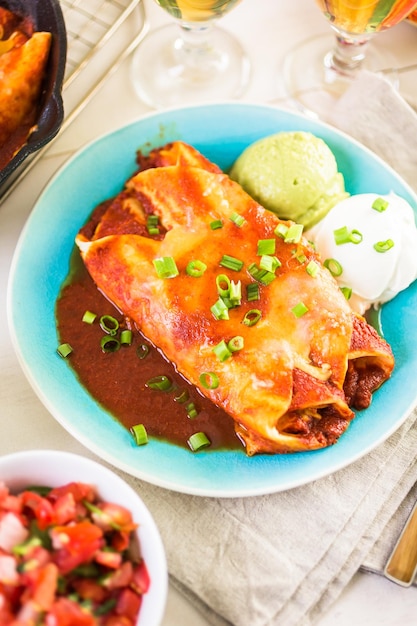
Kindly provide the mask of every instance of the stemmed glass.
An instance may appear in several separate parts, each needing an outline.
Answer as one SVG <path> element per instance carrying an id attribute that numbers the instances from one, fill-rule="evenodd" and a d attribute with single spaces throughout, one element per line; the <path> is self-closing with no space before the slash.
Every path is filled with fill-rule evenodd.
<path id="1" fill-rule="evenodd" d="M 134 54 L 131 67 L 131 76 L 133 85 L 138 95 L 145 103 L 155 108 L 241 97 L 248 85 L 250 73 L 250 63 L 240 43 L 229 33 L 216 25 L 216 21 L 238 4 L 241 0 L 154 0 L 174 18 L 174 23 L 162 27 L 151 32 L 140 45 Z"/>
<path id="2" fill-rule="evenodd" d="M 396 86 L 397 78 L 395 64 L 389 54 L 373 45 L 369 46 L 376 33 L 391 28 L 407 17 L 417 5 L 416 0 L 316 0 L 317 4 L 335 32 L 333 35 L 312 38 L 301 43 L 288 54 L 284 63 L 284 79 L 288 93 L 307 111 L 325 120 L 330 110 L 349 86 L 360 69 L 367 69 L 373 72 L 382 72 Z"/>

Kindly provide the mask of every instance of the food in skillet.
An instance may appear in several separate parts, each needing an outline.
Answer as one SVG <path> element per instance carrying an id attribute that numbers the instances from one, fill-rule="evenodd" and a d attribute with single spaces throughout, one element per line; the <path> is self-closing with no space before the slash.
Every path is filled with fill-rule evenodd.
<path id="1" fill-rule="evenodd" d="M 34 32 L 33 26 L 29 20 L 14 13 L 0 6 L 0 169 L 4 168 L 7 164 L 26 142 L 31 133 L 35 130 L 38 111 L 51 42 L 51 34 L 47 32 Z"/>
<path id="2" fill-rule="evenodd" d="M 353 312 L 330 272 L 323 266 L 315 249 L 302 235 L 302 226 L 290 221 L 282 221 L 251 198 L 240 186 L 190 146 L 175 141 L 140 159 L 141 170 L 129 180 L 121 193 L 95 213 L 76 238 L 84 263 L 100 291 L 159 348 L 185 378 L 233 418 L 238 436 L 244 442 L 247 454 L 291 452 L 321 448 L 333 444 L 346 429 L 354 415 L 352 408 L 363 409 L 369 405 L 373 392 L 390 376 L 395 360 L 388 345 L 364 319 Z"/>
<path id="3" fill-rule="evenodd" d="M 53 488 L 29 488 L 13 495 L 4 483 L 0 482 L 0 623 L 4 626 L 39 624 L 59 626 L 109 626 L 114 625 L 135 626 L 139 614 L 143 595 L 149 589 L 149 576 L 142 557 L 135 562 L 128 556 L 131 536 L 137 525 L 133 520 L 130 511 L 119 505 L 101 501 L 92 485 L 76 482 Z"/>

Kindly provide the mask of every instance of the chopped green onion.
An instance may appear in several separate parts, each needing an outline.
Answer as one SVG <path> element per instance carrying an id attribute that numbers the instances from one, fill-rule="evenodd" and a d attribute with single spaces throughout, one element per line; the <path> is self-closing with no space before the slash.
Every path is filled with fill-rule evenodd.
<path id="1" fill-rule="evenodd" d="M 117 319 L 112 316 L 108 315 L 104 315 L 100 317 L 100 326 L 103 331 L 109 335 L 112 336 L 116 335 L 119 328 L 119 323 Z"/>
<path id="2" fill-rule="evenodd" d="M 189 276 L 194 277 L 201 277 L 207 269 L 207 265 L 203 262 L 199 260 L 192 260 L 187 264 L 186 268 L 186 272 Z"/>
<path id="3" fill-rule="evenodd" d="M 211 222 L 210 225 L 211 230 L 221 229 L 223 226 L 223 221 L 220 219 L 216 219 Z"/>
<path id="4" fill-rule="evenodd" d="M 259 282 L 266 286 L 270 284 L 276 277 L 275 273 L 264 269 L 259 268 L 254 262 L 248 267 L 248 271 L 253 278 Z"/>
<path id="5" fill-rule="evenodd" d="M 103 352 L 106 353 L 115 352 L 120 349 L 120 344 L 119 340 L 115 337 L 111 335 L 106 335 L 101 338 L 100 343 Z"/>
<path id="6" fill-rule="evenodd" d="M 229 358 L 232 354 L 225 341 L 221 340 L 212 350 L 216 355 L 221 362 L 223 362 Z"/>
<path id="7" fill-rule="evenodd" d="M 224 301 L 220 298 L 217 301 L 210 309 L 212 313 L 216 320 L 228 320 L 229 318 L 228 308 Z"/>
<path id="8" fill-rule="evenodd" d="M 241 294 L 241 282 L 240 280 L 236 282 L 232 281 L 231 280 L 230 283 L 229 298 L 233 306 L 238 306 L 241 302 L 242 295 Z"/>
<path id="9" fill-rule="evenodd" d="M 206 447 L 210 446 L 211 442 L 210 441 L 204 432 L 197 432 L 190 436 L 187 442 L 190 448 L 194 453 Z"/>
<path id="10" fill-rule="evenodd" d="M 264 255 L 263 255 L 260 260 L 259 267 L 260 265 L 260 269 L 265 270 L 274 273 L 277 268 L 281 266 L 281 262 L 279 260 L 276 256 Z"/>
<path id="11" fill-rule="evenodd" d="M 260 296 L 260 291 L 259 284 L 257 283 L 249 283 L 246 288 L 247 294 L 247 298 L 248 302 L 252 301 L 256 301 L 259 300 Z"/>
<path id="12" fill-rule="evenodd" d="M 87 310 L 84 314 L 82 318 L 82 321 L 88 324 L 93 324 L 97 316 L 96 314 L 92 312 Z"/>
<path id="13" fill-rule="evenodd" d="M 216 373 L 211 371 L 209 372 L 203 372 L 200 376 L 199 378 L 200 382 L 205 389 L 209 389 L 211 390 L 216 389 L 219 385 L 219 379 Z"/>
<path id="14" fill-rule="evenodd" d="M 143 359 L 149 354 L 150 349 L 148 345 L 143 343 L 139 345 L 136 351 L 137 356 L 142 360 Z"/>
<path id="15" fill-rule="evenodd" d="M 282 223 L 279 223 L 275 229 L 273 233 L 280 237 L 284 239 L 289 229 L 290 228 L 286 225 Z"/>
<path id="16" fill-rule="evenodd" d="M 230 289 L 230 280 L 228 276 L 224 274 L 219 274 L 216 278 L 216 285 L 218 294 L 222 297 L 226 297 L 229 295 Z"/>
<path id="17" fill-rule="evenodd" d="M 380 197 L 379 197 L 374 200 L 374 201 L 371 207 L 379 212 L 382 212 L 386 210 L 389 205 L 388 201 Z"/>
<path id="18" fill-rule="evenodd" d="M 146 429 L 144 425 L 142 424 L 136 424 L 130 428 L 130 431 L 134 437 L 135 441 L 137 445 L 143 445 L 147 443 L 148 443 L 148 437 Z"/>
<path id="19" fill-rule="evenodd" d="M 301 301 L 299 303 L 294 306 L 291 310 L 295 317 L 298 318 L 302 317 L 308 311 L 308 307 Z"/>
<path id="20" fill-rule="evenodd" d="M 351 298 L 352 292 L 352 288 L 348 287 L 341 287 L 340 289 L 346 299 L 347 300 L 349 300 Z"/>
<path id="21" fill-rule="evenodd" d="M 64 358 L 66 358 L 71 354 L 73 350 L 70 344 L 68 343 L 63 343 L 58 346 L 57 351 L 60 356 Z"/>
<path id="22" fill-rule="evenodd" d="M 336 277 L 341 275 L 343 271 L 342 265 L 335 259 L 333 258 L 327 258 L 323 263 L 324 267 L 326 267 L 332 275 L 332 276 Z"/>
<path id="23" fill-rule="evenodd" d="M 174 396 L 174 400 L 180 404 L 183 404 L 189 400 L 189 394 L 188 390 L 179 390 L 179 394 Z"/>
<path id="24" fill-rule="evenodd" d="M 120 344 L 123 345 L 131 345 L 132 343 L 133 338 L 133 334 L 131 330 L 129 329 L 124 329 L 120 334 Z"/>
<path id="25" fill-rule="evenodd" d="M 151 214 L 147 216 L 147 221 L 146 225 L 148 233 L 152 235 L 156 235 L 160 233 L 159 226 L 159 219 L 157 215 L 156 215 Z"/>
<path id="26" fill-rule="evenodd" d="M 287 243 L 296 243 L 300 242 L 304 228 L 302 224 L 292 224 L 288 229 L 285 234 L 284 237 L 284 241 Z"/>
<path id="27" fill-rule="evenodd" d="M 153 263 L 157 273 L 158 277 L 163 279 L 176 277 L 179 273 L 176 263 L 173 257 L 160 257 L 153 260 Z"/>
<path id="28" fill-rule="evenodd" d="M 310 276 L 315 277 L 317 274 L 319 269 L 319 265 L 313 260 L 312 260 L 307 264 L 306 269 L 307 272 Z"/>
<path id="29" fill-rule="evenodd" d="M 116 598 L 110 598 L 104 602 L 100 605 L 96 607 L 95 607 L 93 612 L 95 616 L 100 616 L 105 615 L 111 611 L 115 606 L 117 602 Z M 143 443 L 147 443 L 147 440 L 146 442 Z"/>
<path id="30" fill-rule="evenodd" d="M 151 389 L 166 392 L 171 391 L 174 387 L 173 383 L 169 377 L 164 375 L 159 375 L 152 378 L 146 382 L 146 386 Z"/>
<path id="31" fill-rule="evenodd" d="M 237 271 L 241 270 L 244 264 L 243 261 L 229 255 L 223 255 L 222 260 L 221 258 L 220 264 L 221 266 L 231 270 Z"/>
<path id="32" fill-rule="evenodd" d="M 276 239 L 272 238 L 268 239 L 262 239 L 258 240 L 257 247 L 257 254 L 258 256 L 267 255 L 273 255 L 275 254 L 276 246 Z"/>
<path id="33" fill-rule="evenodd" d="M 231 353 L 236 352 L 242 350 L 244 346 L 244 338 L 241 336 L 236 336 L 229 340 L 230 341 L 227 343 L 227 347 Z"/>
<path id="34" fill-rule="evenodd" d="M 197 409 L 193 401 L 186 406 L 187 416 L 189 419 L 193 419 L 197 417 L 198 413 Z"/>
<path id="35" fill-rule="evenodd" d="M 336 245 L 341 245 L 347 243 L 351 243 L 358 244 L 362 241 L 363 237 L 359 230 L 354 229 L 350 231 L 346 226 L 341 227 L 341 228 L 334 230 L 334 238 Z"/>
<path id="36" fill-rule="evenodd" d="M 391 249 L 394 245 L 394 241 L 392 239 L 388 239 L 385 241 L 380 241 L 374 244 L 374 248 L 377 252 L 382 253 L 386 252 Z"/>
<path id="37" fill-rule="evenodd" d="M 237 227 L 241 228 L 246 222 L 245 218 L 241 215 L 240 216 L 237 212 L 233 212 L 229 217 L 229 218 Z"/>
<path id="38" fill-rule="evenodd" d="M 250 327 L 258 323 L 258 322 L 261 318 L 262 314 L 260 310 L 258 309 L 250 309 L 245 315 L 242 321 L 243 324 Z"/>

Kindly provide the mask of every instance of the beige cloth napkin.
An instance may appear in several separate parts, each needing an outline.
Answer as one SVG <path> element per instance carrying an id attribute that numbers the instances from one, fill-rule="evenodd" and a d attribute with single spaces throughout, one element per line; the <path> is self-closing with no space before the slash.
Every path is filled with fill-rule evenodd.
<path id="1" fill-rule="evenodd" d="M 338 596 L 352 577 L 363 564 L 377 570 L 382 567 L 386 552 L 392 547 L 411 502 L 406 499 L 417 479 L 417 412 L 414 412 L 390 439 L 362 459 L 333 475 L 296 489 L 272 495 L 238 499 L 210 499 L 170 492 L 121 473 L 137 490 L 150 508 L 159 527 L 165 545 L 171 579 L 204 613 L 212 626 L 306 626 L 312 624 Z M 406 176 L 408 164 L 414 159 L 414 166 L 407 172 L 411 177 L 416 171 L 415 138 L 417 134 L 417 117 L 391 92 L 377 96 L 372 86 L 372 97 L 366 95 L 370 83 L 366 81 L 356 97 L 374 107 L 372 113 L 362 121 L 357 118 L 357 105 L 349 105 L 356 93 L 347 94 L 347 110 L 340 109 L 345 129 L 372 146 L 374 138 L 378 140 L 378 151 L 389 161 L 391 146 L 402 132 L 401 120 L 406 119 L 403 149 L 396 154 L 395 168 Z M 29 385 L 20 395 L 30 394 L 32 421 L 24 423 L 18 399 L 13 396 L 14 416 L 7 423 L 8 439 L 0 438 L 0 450 L 32 448 L 34 441 L 42 442 L 45 447 L 67 449 L 93 456 L 60 427 L 39 403 L 33 402 Z M 0 397 L 5 403 L 13 391 L 13 381 L 19 378 L 11 347 L 6 354 L 0 355 L 9 365 L 10 377 L 3 381 Z M 401 520 L 396 514 L 400 506 Z"/>

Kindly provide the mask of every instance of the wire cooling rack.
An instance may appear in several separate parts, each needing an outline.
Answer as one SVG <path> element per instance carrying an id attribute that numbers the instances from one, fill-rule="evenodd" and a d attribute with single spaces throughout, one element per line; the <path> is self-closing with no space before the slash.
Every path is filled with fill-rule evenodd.
<path id="1" fill-rule="evenodd" d="M 146 34 L 148 26 L 143 0 L 60 0 L 67 33 L 67 55 L 63 88 L 65 115 L 60 132 L 68 127 L 106 80 L 133 51 Z M 0 187 L 0 203 L 4 200 L 48 148 L 49 144 L 47 146 L 26 159 L 14 174 Z M 107 45 L 112 39 L 112 46 Z"/>

